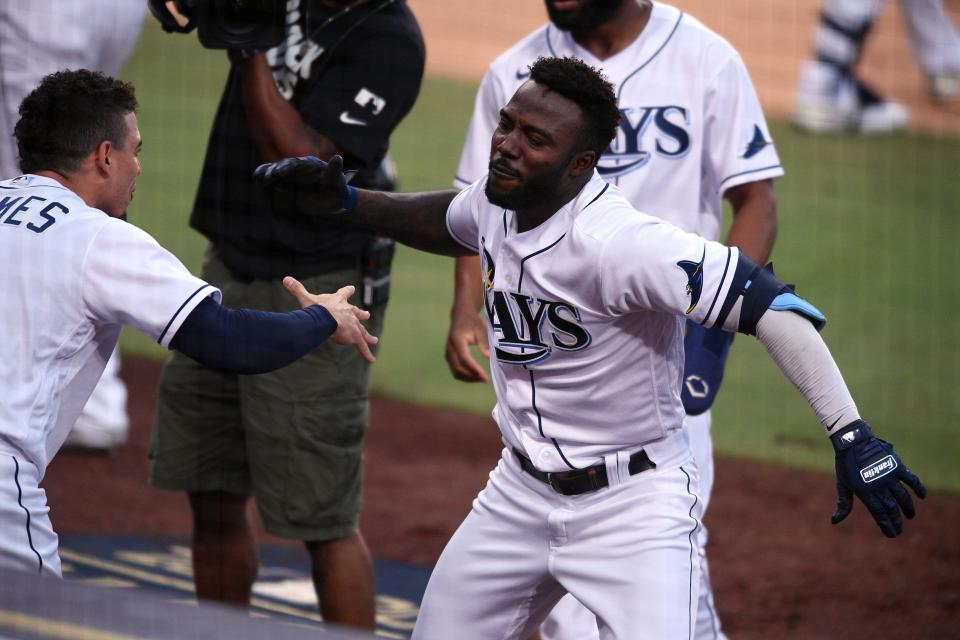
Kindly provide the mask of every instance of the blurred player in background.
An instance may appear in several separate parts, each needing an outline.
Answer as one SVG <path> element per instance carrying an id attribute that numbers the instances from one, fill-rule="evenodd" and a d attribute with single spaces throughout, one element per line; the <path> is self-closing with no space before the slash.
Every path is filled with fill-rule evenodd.
<path id="1" fill-rule="evenodd" d="M 798 82 L 793 120 L 797 126 L 814 133 L 887 133 L 904 129 L 909 119 L 907 108 L 901 104 L 882 97 L 859 78 L 855 70 L 874 20 L 884 5 L 884 0 L 824 0 L 816 33 L 814 58 L 803 65 Z M 940 0 L 900 0 L 900 12 L 907 24 L 914 52 L 927 78 L 931 95 L 938 100 L 960 100 L 960 36 Z"/>
<path id="2" fill-rule="evenodd" d="M 267 371 L 289 364 L 327 339 L 356 346 L 365 357 L 372 359 L 368 344 L 376 342 L 359 323 L 369 315 L 347 303 L 351 287 L 330 295 L 312 296 L 290 277 L 285 284 L 304 310 L 283 314 L 231 309 L 219 305 L 220 291 L 189 273 L 182 263 L 145 232 L 124 221 L 140 172 L 139 156 L 142 144 L 136 117 L 137 102 L 132 85 L 86 70 L 53 73 L 23 100 L 15 130 L 24 175 L 0 182 L 0 330 L 0 378 L 4 386 L 0 399 L 0 567 L 60 576 L 60 559 L 41 480 L 101 374 L 124 324 L 138 329 L 162 345 L 220 370 L 252 373 Z"/>
<path id="3" fill-rule="evenodd" d="M 24 97 L 37 86 L 42 78 L 58 70 L 83 68 L 100 71 L 109 76 L 116 76 L 131 53 L 141 30 L 147 3 L 137 0 L 30 0 L 21 2 L 0 2 L 0 179 L 12 178 L 20 173 L 13 127 L 17 120 L 17 110 Z M 108 362 L 102 376 L 67 439 L 67 444 L 84 448 L 107 451 L 126 442 L 129 425 L 126 388 L 120 376 L 120 352 L 116 348 Z"/>
<path id="4" fill-rule="evenodd" d="M 616 86 L 621 115 L 620 132 L 598 163 L 600 175 L 620 187 L 634 206 L 711 240 L 720 238 L 724 198 L 732 205 L 733 221 L 727 240 L 759 263 L 767 262 L 778 231 L 773 179 L 783 174 L 756 94 L 741 58 L 729 44 L 690 16 L 667 4 L 628 0 L 585 0 L 563 3 L 546 0 L 550 23 L 533 32 L 493 62 L 481 84 L 454 185 L 462 188 L 485 175 L 489 162 L 491 137 L 499 121 L 499 108 L 528 77 L 528 66 L 540 55 L 575 56 L 602 70 Z M 714 481 L 710 407 L 719 387 L 733 334 L 688 323 L 683 401 L 688 414 L 686 423 L 700 474 L 700 491 L 706 508 Z M 477 256 L 457 259 L 455 300 L 446 356 L 455 377 L 467 381 L 487 380 L 485 372 L 471 355 L 470 345 L 478 343 L 487 354 L 485 324 L 478 314 L 483 297 Z M 543 626 L 542 634 L 545 639 L 598 637 L 596 619 L 570 596 L 565 597 Z M 704 555 L 697 638 L 721 637 Z M 708 537 L 704 527 L 700 532 L 702 550 Z"/>
<path id="5" fill-rule="evenodd" d="M 274 310 L 291 306 L 280 280 L 286 273 L 302 279 L 310 289 L 355 285 L 364 304 L 373 313 L 372 331 L 379 334 L 385 312 L 392 245 L 348 221 L 305 218 L 285 197 L 268 194 L 250 180 L 257 164 L 291 155 L 344 156 L 358 186 L 382 189 L 391 185 L 381 169 L 391 133 L 416 102 L 426 54 L 418 24 L 403 0 L 288 0 L 286 40 L 265 52 L 230 51 L 232 64 L 211 133 L 190 224 L 210 240 L 203 267 L 204 278 L 220 287 L 228 304 Z M 158 488 L 188 492 L 194 522 L 193 555 L 195 588 L 199 598 L 248 606 L 259 563 L 257 548 L 246 507 L 252 494 L 268 533 L 305 542 L 322 615 L 327 621 L 370 629 L 374 627 L 374 581 L 372 560 L 358 526 L 362 492 L 362 454 L 368 414 L 368 363 L 351 352 L 326 345 L 290 367 L 264 376 L 224 375 L 174 353 L 163 370 L 152 452 L 151 483 Z"/>

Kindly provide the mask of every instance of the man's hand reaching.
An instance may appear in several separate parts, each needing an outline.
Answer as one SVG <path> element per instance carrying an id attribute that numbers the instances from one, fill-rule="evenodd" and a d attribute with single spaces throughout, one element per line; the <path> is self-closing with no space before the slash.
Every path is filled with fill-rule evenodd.
<path id="1" fill-rule="evenodd" d="M 369 333 L 361 321 L 369 319 L 370 313 L 349 303 L 347 299 L 355 293 L 355 287 L 351 285 L 346 286 L 331 294 L 312 294 L 296 279 L 289 276 L 283 279 L 284 286 L 297 300 L 303 309 L 314 304 L 321 305 L 331 314 L 338 324 L 336 331 L 331 335 L 331 340 L 342 345 L 354 345 L 367 362 L 372 362 L 376 360 L 369 346 L 378 343 L 378 338 Z"/>
<path id="2" fill-rule="evenodd" d="M 355 188 L 349 186 L 343 170 L 343 158 L 335 154 L 328 163 L 314 156 L 305 156 L 283 159 L 273 163 L 262 164 L 255 169 L 253 176 L 256 181 L 266 188 L 271 188 L 292 194 L 297 200 L 298 208 L 309 214 L 347 213 L 356 205 L 357 193 Z"/>

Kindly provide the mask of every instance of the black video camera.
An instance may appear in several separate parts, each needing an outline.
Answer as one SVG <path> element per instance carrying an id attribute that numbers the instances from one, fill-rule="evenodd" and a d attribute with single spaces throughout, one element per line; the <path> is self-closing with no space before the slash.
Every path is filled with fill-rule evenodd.
<path id="1" fill-rule="evenodd" d="M 285 36 L 286 0 L 149 0 L 149 8 L 166 32 L 190 33 L 196 27 L 201 45 L 210 49 L 268 49 L 280 43 Z"/>

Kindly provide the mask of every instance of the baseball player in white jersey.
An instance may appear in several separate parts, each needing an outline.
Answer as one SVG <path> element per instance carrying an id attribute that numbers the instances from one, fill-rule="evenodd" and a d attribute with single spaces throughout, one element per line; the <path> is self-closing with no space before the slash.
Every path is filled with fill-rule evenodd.
<path id="1" fill-rule="evenodd" d="M 20 175 L 13 130 L 21 101 L 47 75 L 62 69 L 92 69 L 113 77 L 117 75 L 132 51 L 142 27 L 147 4 L 141 0 L 12 0 L 0 3 L 0 180 Z M 126 407 L 127 390 L 120 376 L 120 350 L 115 350 L 108 362 L 105 370 L 68 438 L 68 443 L 99 450 L 107 450 L 126 441 L 129 424 Z"/>
<path id="2" fill-rule="evenodd" d="M 698 476 L 687 441 L 680 395 L 685 320 L 756 335 L 813 408 L 837 450 L 838 496 L 837 523 L 849 514 L 856 493 L 887 536 L 896 536 L 915 509 L 902 481 L 924 496 L 923 484 L 863 421 L 818 331 L 825 319 L 815 308 L 739 251 L 688 233 L 633 208 L 618 187 L 604 181 L 595 167 L 615 134 L 620 116 L 613 87 L 593 68 L 574 58 L 545 58 L 530 67 L 530 77 L 500 111 L 487 175 L 463 190 L 391 195 L 347 186 L 340 159 L 292 158 L 259 167 L 254 175 L 266 185 L 289 190 L 306 215 L 336 212 L 413 247 L 449 255 L 480 254 L 496 404 L 493 414 L 505 442 L 502 459 L 438 561 L 425 592 L 413 638 L 430 640 L 466 636 L 479 639 L 528 638 L 560 598 L 569 591 L 596 616 L 601 638 L 626 639 L 693 638 L 700 581 Z"/>
<path id="3" fill-rule="evenodd" d="M 599 175 L 618 186 L 633 206 L 714 241 L 721 233 L 723 197 L 731 202 L 734 218 L 726 243 L 737 246 L 760 265 L 767 261 L 775 239 L 777 222 L 772 179 L 784 175 L 756 94 L 743 61 L 731 45 L 692 17 L 667 4 L 627 0 L 581 0 L 561 10 L 555 0 L 545 0 L 551 22 L 531 33 L 493 62 L 482 81 L 454 184 L 460 189 L 485 175 L 489 161 L 489 140 L 499 121 L 499 109 L 529 76 L 528 65 L 540 56 L 573 56 L 601 69 L 615 86 L 621 115 L 618 135 L 597 163 Z M 705 511 L 709 503 L 714 476 L 709 405 L 716 396 L 732 334 L 691 325 L 687 343 L 687 368 L 683 392 L 690 442 L 700 473 L 700 493 Z M 468 382 L 486 377 L 469 352 L 470 343 L 485 342 L 486 329 L 478 314 L 481 299 L 476 257 L 457 259 L 457 288 L 446 355 L 455 376 Z M 544 640 L 597 638 L 596 621 L 570 597 L 566 597 L 540 630 Z M 704 555 L 697 638 L 722 638 Z M 702 552 L 707 540 L 706 528 L 700 530 Z"/>
<path id="4" fill-rule="evenodd" d="M 345 302 L 353 287 L 329 296 L 311 296 L 292 278 L 288 286 L 305 309 L 283 315 L 221 308 L 219 290 L 191 275 L 176 257 L 158 245 L 150 235 L 123 220 L 140 172 L 138 156 L 141 144 L 135 113 L 136 103 L 132 87 L 97 73 L 82 70 L 52 74 L 24 100 L 16 130 L 25 175 L 0 182 L 0 325 L 0 377 L 4 387 L 0 399 L 0 567 L 60 575 L 57 539 L 49 520 L 45 494 L 39 485 L 47 465 L 63 442 L 99 378 L 125 324 L 137 328 L 167 348 L 175 348 L 211 366 L 249 372 L 272 369 L 289 363 L 327 338 L 354 343 L 369 356 L 368 337 L 358 321 L 369 315 Z M 278 359 L 275 350 L 288 352 Z"/>

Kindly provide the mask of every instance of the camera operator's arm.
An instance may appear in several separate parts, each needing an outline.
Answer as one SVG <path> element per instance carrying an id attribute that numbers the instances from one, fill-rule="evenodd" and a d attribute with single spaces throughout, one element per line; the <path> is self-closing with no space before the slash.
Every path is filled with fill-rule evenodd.
<path id="1" fill-rule="evenodd" d="M 285 157 L 311 155 L 323 158 L 329 158 L 342 151 L 336 148 L 333 142 L 306 123 L 298 112 L 279 92 L 264 53 L 258 53 L 236 63 L 239 70 L 248 123 L 262 158 L 266 161 L 275 161 Z"/>

